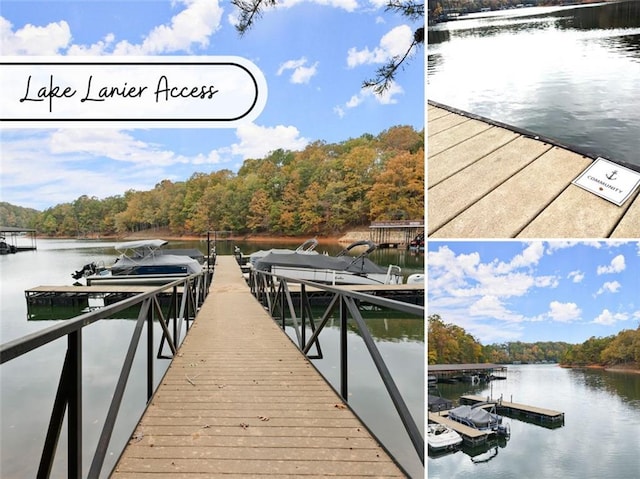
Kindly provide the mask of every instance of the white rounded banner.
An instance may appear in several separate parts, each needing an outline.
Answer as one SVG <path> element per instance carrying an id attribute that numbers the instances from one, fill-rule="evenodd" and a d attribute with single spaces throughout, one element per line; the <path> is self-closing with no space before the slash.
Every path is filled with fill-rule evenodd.
<path id="1" fill-rule="evenodd" d="M 264 75 L 253 63 L 241 57 L 231 56 L 167 57 L 3 57 L 0 62 L 0 126 L 26 128 L 79 126 L 92 127 L 194 127 L 198 128 L 235 127 L 241 123 L 254 121 L 266 105 L 267 87 Z"/>

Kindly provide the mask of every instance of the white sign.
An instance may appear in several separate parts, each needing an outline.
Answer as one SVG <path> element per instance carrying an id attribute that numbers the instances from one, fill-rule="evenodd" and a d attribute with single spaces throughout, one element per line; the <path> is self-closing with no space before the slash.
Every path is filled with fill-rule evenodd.
<path id="1" fill-rule="evenodd" d="M 0 61 L 0 125 L 10 127 L 112 126 L 121 127 L 223 127 L 236 128 L 238 124 L 255 120 L 266 104 L 267 92 L 266 81 L 262 73 L 252 62 L 240 57 L 187 56 L 183 57 L 30 57 L 3 57 Z"/>
<path id="2" fill-rule="evenodd" d="M 601 158 L 597 158 L 590 166 L 575 179 L 572 183 L 613 203 L 620 206 L 629 198 L 640 184 L 640 173 Z"/>

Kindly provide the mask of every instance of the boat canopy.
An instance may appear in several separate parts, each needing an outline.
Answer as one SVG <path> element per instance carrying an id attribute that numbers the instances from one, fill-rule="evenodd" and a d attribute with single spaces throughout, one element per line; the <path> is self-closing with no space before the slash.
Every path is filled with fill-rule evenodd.
<path id="1" fill-rule="evenodd" d="M 385 274 L 387 270 L 377 265 L 367 258 L 363 257 L 340 256 L 334 257 L 320 254 L 294 253 L 270 253 L 257 261 L 255 265 L 257 270 L 270 271 L 272 266 L 305 268 L 310 269 L 345 271 L 356 274 Z"/>
<path id="2" fill-rule="evenodd" d="M 155 239 L 153 240 L 143 240 L 124 242 L 116 243 L 114 246 L 115 249 L 121 252 L 130 249 L 134 250 L 146 248 L 151 249 L 157 249 L 168 244 L 168 241 L 159 239 Z"/>
<path id="3" fill-rule="evenodd" d="M 480 407 L 472 407 L 468 405 L 461 405 L 449 411 L 449 417 L 453 419 L 457 418 L 471 422 L 474 425 L 479 428 L 483 428 L 490 427 L 500 422 L 500 417 Z"/>

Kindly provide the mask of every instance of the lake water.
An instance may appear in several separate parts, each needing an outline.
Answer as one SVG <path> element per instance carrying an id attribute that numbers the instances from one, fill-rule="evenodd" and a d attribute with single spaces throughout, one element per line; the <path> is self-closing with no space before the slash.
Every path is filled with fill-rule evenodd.
<path id="1" fill-rule="evenodd" d="M 57 341 L 0 366 L 0 475 L 3 479 L 35 477 L 66 348 L 66 339 Z M 56 320 L 27 320 L 27 309 L 24 291 L 38 285 L 69 285 L 73 283 L 71 273 L 90 261 L 101 260 L 108 264 L 116 257 L 112 242 L 56 240 L 37 240 L 38 251 L 0 256 L 0 339 L 3 343 L 55 324 Z M 83 376 L 84 468 L 89 466 L 134 326 L 134 321 L 127 319 L 110 319 L 88 326 L 83 333 Z M 393 407 L 385 392 L 360 338 L 354 333 L 349 333 L 350 378 L 350 404 L 413 477 L 422 477 L 424 470 L 393 411 Z M 422 318 L 378 318 L 366 320 L 385 360 L 416 421 L 421 427 L 424 423 L 424 322 Z M 146 400 L 146 378 L 145 345 L 141 343 L 134 365 L 104 467 L 103 478 L 110 471 L 144 409 Z M 338 371 L 337 328 L 331 327 L 320 336 L 325 359 L 313 362 L 338 389 Z M 400 264 L 405 275 L 424 271 L 424 255 L 400 250 L 374 251 L 372 259 L 380 264 Z M 293 247 L 298 245 L 278 245 L 218 242 L 217 254 L 231 254 L 236 243 L 247 254 L 258 249 Z M 66 477 L 66 426 L 61 435 L 58 454 L 52 477 Z M 206 242 L 172 242 L 170 246 L 185 248 L 196 247 L 206 253 Z M 165 360 L 156 360 L 155 379 L 157 384 L 169 363 Z M 317 250 L 333 253 L 343 248 L 337 245 L 318 246 Z M 160 338 L 158 325 L 155 340 Z"/>
<path id="2" fill-rule="evenodd" d="M 490 385 L 438 384 L 442 396 L 457 400 L 462 394 L 474 394 L 512 401 L 565 412 L 565 423 L 563 427 L 549 428 L 515 419 L 505 418 L 511 428 L 510 439 L 483 449 L 464 449 L 451 454 L 428 458 L 428 478 L 434 479 L 475 478 L 473 479 L 530 478 L 597 479 L 601 478 L 634 479 L 640 476 L 640 374 L 617 373 L 594 370 L 563 369 L 555 365 L 509 365 L 505 380 L 493 381 Z"/>
<path id="3" fill-rule="evenodd" d="M 499 15 L 473 14 L 456 21 L 442 23 L 429 28 L 427 94 L 430 100 L 519 127 L 590 153 L 640 168 L 640 1 L 623 2 L 574 7 L 537 7 L 502 11 Z"/>

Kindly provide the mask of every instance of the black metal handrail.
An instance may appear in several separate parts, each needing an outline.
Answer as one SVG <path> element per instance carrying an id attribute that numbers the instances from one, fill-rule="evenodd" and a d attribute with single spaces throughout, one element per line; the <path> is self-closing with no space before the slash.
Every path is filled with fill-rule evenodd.
<path id="1" fill-rule="evenodd" d="M 347 326 L 349 316 L 353 319 L 409 437 L 420 460 L 424 466 L 424 439 L 389 371 L 361 314 L 358 305 L 365 303 L 397 311 L 424 318 L 425 311 L 423 306 L 344 289 L 339 287 L 292 278 L 263 271 L 251 270 L 249 277 L 249 285 L 252 293 L 265 307 L 274 319 L 280 321 L 282 329 L 285 329 L 285 318 L 292 321 L 299 349 L 310 359 L 322 358 L 318 337 L 336 309 L 339 308 L 340 326 L 340 395 L 344 401 L 348 403 L 348 383 Z M 329 302 L 317 324 L 312 316 L 308 288 L 322 291 L 332 294 Z M 300 293 L 299 309 L 296 310 L 289 282 L 300 285 Z M 313 333 L 307 341 L 305 332 L 307 320 Z M 315 356 L 310 356 L 309 351 L 314 345 L 319 353 Z"/>
<path id="2" fill-rule="evenodd" d="M 67 335 L 67 348 L 38 470 L 37 478 L 49 478 L 66 410 L 68 431 L 67 444 L 68 466 L 67 476 L 71 479 L 82 478 L 82 329 L 102 319 L 110 318 L 129 307 L 141 305 L 135 326 L 88 474 L 88 478 L 98 478 L 105 458 L 144 325 L 147 324 L 147 402 L 154 393 L 153 366 L 154 354 L 153 321 L 158 320 L 163 332 L 156 358 L 173 357 L 163 355 L 163 349 L 166 342 L 173 355 L 177 351 L 183 322 L 187 330 L 208 292 L 211 272 L 206 270 L 201 273 L 182 278 L 107 306 L 78 316 L 55 325 L 0 345 L 0 365 L 10 361 Z M 160 295 L 171 289 L 171 299 L 167 315 L 163 313 L 159 300 Z M 173 335 L 168 326 L 173 318 Z M 178 294 L 178 288 L 182 288 L 182 293 Z"/>

